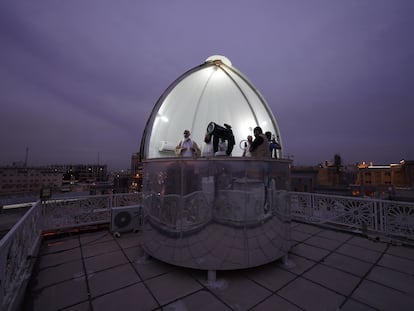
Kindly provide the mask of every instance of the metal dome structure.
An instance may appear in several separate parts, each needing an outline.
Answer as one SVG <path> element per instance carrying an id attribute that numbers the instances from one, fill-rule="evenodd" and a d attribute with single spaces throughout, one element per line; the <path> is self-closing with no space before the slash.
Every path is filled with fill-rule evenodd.
<path id="1" fill-rule="evenodd" d="M 189 70 L 174 81 L 160 97 L 153 109 L 144 132 L 141 147 L 141 156 L 146 159 L 175 156 L 173 151 L 182 134 L 183 129 L 189 129 L 193 139 L 201 144 L 204 138 L 208 124 L 212 121 L 220 125 L 229 124 L 232 128 L 236 142 L 236 146 L 233 151 L 232 156 L 242 156 L 242 151 L 239 147 L 239 142 L 245 139 L 248 135 L 252 135 L 253 129 L 257 126 L 262 127 L 263 132 L 270 131 L 275 137 L 278 142 L 282 145 L 279 128 L 273 114 L 262 95 L 244 75 L 234 67 L 229 59 L 220 55 L 215 55 L 206 59 L 204 63 Z M 282 157 L 281 150 L 279 150 L 278 158 Z"/>
<path id="2" fill-rule="evenodd" d="M 288 191 L 290 187 L 290 160 L 283 158 L 279 149 L 277 158 L 244 158 L 238 143 L 251 134 L 254 127 L 259 126 L 275 135 L 276 139 L 281 143 L 280 133 L 275 119 L 264 99 L 244 75 L 234 68 L 226 57 L 216 55 L 209 58 L 202 64 L 186 72 L 173 82 L 157 101 L 146 125 L 141 143 L 141 155 L 143 167 L 143 205 L 144 217 L 142 245 L 146 253 L 160 260 L 179 266 L 208 270 L 210 275 L 215 275 L 215 271 L 247 268 L 264 264 L 285 256 L 290 248 L 290 204 Z M 232 125 L 232 140 L 236 144 L 230 156 L 177 157 L 174 150 L 185 129 L 189 129 L 194 140 L 201 143 L 212 122 L 219 126 L 223 124 Z"/>

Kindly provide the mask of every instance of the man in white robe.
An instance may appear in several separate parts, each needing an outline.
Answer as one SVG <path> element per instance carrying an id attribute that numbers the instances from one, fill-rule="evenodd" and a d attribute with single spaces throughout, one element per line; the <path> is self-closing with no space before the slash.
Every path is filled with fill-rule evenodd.
<path id="1" fill-rule="evenodd" d="M 184 139 L 180 141 L 178 145 L 176 147 L 176 152 L 177 156 L 186 157 L 196 157 L 200 156 L 201 151 L 196 142 L 191 139 L 190 136 L 191 135 L 190 131 L 186 129 L 184 132 Z"/>

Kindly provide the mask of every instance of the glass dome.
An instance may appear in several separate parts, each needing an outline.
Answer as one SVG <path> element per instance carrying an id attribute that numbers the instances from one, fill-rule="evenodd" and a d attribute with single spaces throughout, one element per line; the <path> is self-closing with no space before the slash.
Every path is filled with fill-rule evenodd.
<path id="1" fill-rule="evenodd" d="M 231 156 L 241 156 L 243 151 L 240 147 L 240 142 L 249 135 L 253 135 L 253 130 L 256 126 L 260 126 L 264 132 L 270 131 L 283 148 L 278 125 L 266 101 L 247 78 L 233 66 L 229 59 L 220 55 L 215 55 L 206 59 L 204 63 L 189 70 L 174 81 L 160 97 L 153 109 L 146 125 L 141 142 L 141 155 L 143 159 L 166 157 L 175 157 L 174 148 L 182 138 L 184 129 L 190 130 L 192 139 L 202 147 L 208 124 L 214 122 L 222 126 L 226 124 L 231 125 L 236 142 Z M 279 152 L 278 159 L 283 156 Z"/>

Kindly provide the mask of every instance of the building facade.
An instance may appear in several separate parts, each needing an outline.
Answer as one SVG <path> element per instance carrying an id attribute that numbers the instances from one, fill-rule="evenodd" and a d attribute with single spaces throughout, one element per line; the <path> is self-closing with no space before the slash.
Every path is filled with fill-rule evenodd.
<path id="1" fill-rule="evenodd" d="M 364 162 L 358 165 L 358 170 L 356 180 L 353 186 L 353 195 L 376 197 L 386 199 L 398 199 L 410 201 L 414 200 L 414 161 L 406 161 L 402 160 L 400 163 L 387 165 L 373 165 L 372 163 L 368 164 Z"/>
<path id="2" fill-rule="evenodd" d="M 292 191 L 301 192 L 314 192 L 317 185 L 318 168 L 310 166 L 302 166 L 298 167 L 291 167 L 291 187 Z"/>
<path id="3" fill-rule="evenodd" d="M 134 191 L 141 191 L 142 189 L 142 163 L 140 153 L 134 153 L 131 157 L 131 175 L 132 179 L 131 184 L 131 190 Z"/>
<path id="4" fill-rule="evenodd" d="M 108 176 L 107 165 L 93 164 L 64 164 L 60 165 L 51 165 L 50 168 L 54 169 L 63 173 L 63 179 L 66 181 L 70 180 L 78 182 L 102 182 L 108 180 Z"/>
<path id="5" fill-rule="evenodd" d="M 54 168 L 44 167 L 0 167 L 0 193 L 5 195 L 14 194 L 30 193 L 39 192 L 43 188 L 60 189 L 62 185 L 62 172 Z"/>

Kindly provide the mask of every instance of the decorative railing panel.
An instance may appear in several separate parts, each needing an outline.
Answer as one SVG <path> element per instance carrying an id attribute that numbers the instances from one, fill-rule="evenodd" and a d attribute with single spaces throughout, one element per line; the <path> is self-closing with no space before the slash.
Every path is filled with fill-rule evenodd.
<path id="1" fill-rule="evenodd" d="M 291 192 L 291 204 L 292 218 L 302 221 L 320 224 L 327 224 L 339 226 L 348 230 L 374 233 L 406 240 L 414 240 L 414 203 L 370 199 L 368 198 L 358 198 L 339 196 L 309 193 Z"/>
<path id="2" fill-rule="evenodd" d="M 57 230 L 82 226 L 102 224 L 103 223 L 110 223 L 111 211 L 112 207 L 135 205 L 136 204 L 141 204 L 141 193 L 129 193 L 127 194 L 93 196 L 89 196 L 76 198 L 64 198 L 52 200 L 49 200 L 43 203 L 43 230 Z"/>
<path id="3" fill-rule="evenodd" d="M 0 241 L 0 310 L 9 310 L 15 304 L 16 295 L 30 276 L 32 264 L 37 253 L 37 249 L 39 245 L 42 230 L 40 221 L 42 209 L 40 201 L 31 208 L 26 213 L 18 222 Z"/>
<path id="4" fill-rule="evenodd" d="M 117 194 L 113 195 L 113 201 L 112 206 L 114 207 L 127 206 L 142 204 L 142 193 L 137 192 L 139 193 L 127 193 Z"/>
<path id="5" fill-rule="evenodd" d="M 301 220 L 306 220 L 311 218 L 312 206 L 312 196 L 307 193 L 303 194 L 303 193 L 294 192 L 292 196 L 290 197 L 291 203 L 291 211 L 293 220 L 295 218 Z"/>
<path id="6" fill-rule="evenodd" d="M 110 215 L 112 207 L 141 204 L 141 193 L 128 193 L 124 194 L 81 197 L 72 197 L 49 200 L 45 202 L 37 202 L 0 241 L 0 310 L 14 310 L 17 304 L 16 299 L 19 295 L 20 291 L 24 289 L 24 285 L 29 278 L 32 270 L 33 261 L 37 253 L 42 231 L 57 230 L 64 228 L 71 228 L 110 222 Z"/>
<path id="7" fill-rule="evenodd" d="M 54 200 L 49 200 L 43 203 L 43 230 L 56 230 L 77 227 L 84 225 L 100 224 L 109 222 L 110 218 L 110 211 L 112 200 L 112 196 L 87 196 L 89 197 L 60 199 Z"/>
<path id="8" fill-rule="evenodd" d="M 129 193 L 125 194 L 65 198 L 36 203 L 0 241 L 0 310 L 11 310 L 19 291 L 30 276 L 33 260 L 32 255 L 35 257 L 42 230 L 56 230 L 110 222 L 110 215 L 112 207 L 142 204 L 142 193 Z M 410 243 L 414 243 L 414 203 L 337 196 L 318 194 L 280 191 L 270 194 L 276 196 L 271 200 L 290 200 L 290 211 L 293 219 L 311 223 L 332 225 L 346 230 L 372 233 L 402 240 Z M 209 203 L 197 193 L 188 195 L 182 203 L 182 215 L 186 217 L 179 225 L 190 229 L 201 225 L 210 218 L 210 214 L 200 214 L 193 206 Z M 159 204 L 151 203 L 152 208 L 157 209 L 152 211 L 152 216 L 162 223 L 171 223 L 175 216 L 167 209 L 161 211 Z M 171 197 L 171 207 L 177 203 L 171 194 L 164 197 Z M 154 195 L 147 199 L 160 200 L 160 196 Z M 239 197 L 239 200 L 251 200 L 256 198 Z"/>
<path id="9" fill-rule="evenodd" d="M 396 202 L 390 201 L 381 202 L 381 209 L 383 212 L 384 222 L 384 226 L 388 235 L 395 235 L 403 237 L 407 237 L 414 240 L 414 204 L 410 203 Z"/>
<path id="10" fill-rule="evenodd" d="M 290 160 L 259 160 L 236 157 L 216 157 L 209 159 L 168 158 L 145 160 L 143 164 L 143 191 L 145 198 L 143 206 L 145 217 L 142 233 L 143 248 L 151 256 L 165 262 L 184 267 L 209 270 L 221 270 L 247 268 L 273 261 L 286 255 L 290 247 L 290 236 L 291 224 L 288 194 L 290 171 Z"/>

